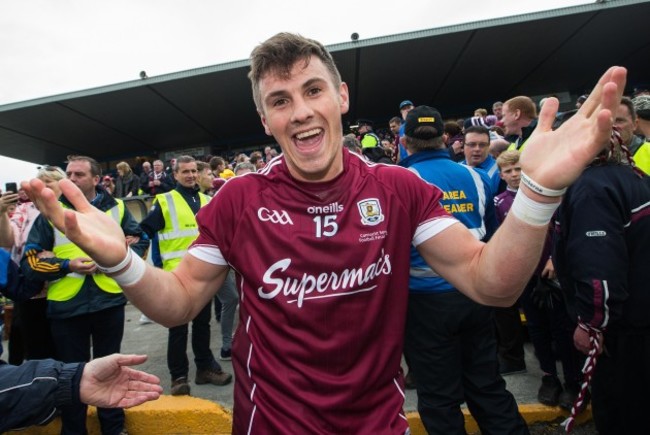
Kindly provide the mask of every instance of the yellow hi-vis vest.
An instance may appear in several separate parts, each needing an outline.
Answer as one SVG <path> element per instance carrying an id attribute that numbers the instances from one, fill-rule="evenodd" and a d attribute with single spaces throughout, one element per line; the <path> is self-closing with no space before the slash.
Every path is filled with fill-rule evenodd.
<path id="1" fill-rule="evenodd" d="M 522 153 L 527 142 L 527 140 L 525 141 L 520 145 L 519 144 L 519 140 L 520 140 L 519 138 L 516 142 L 510 143 L 510 144 L 507 149 L 508 151 L 513 150 L 517 150 Z"/>
<path id="2" fill-rule="evenodd" d="M 82 287 L 87 275 L 84 275 L 71 272 L 64 277 L 50 283 L 48 288 L 47 299 L 58 302 L 70 300 L 78 294 Z M 54 233 L 55 238 L 53 251 L 55 258 L 72 259 L 82 257 L 89 257 L 86 253 L 68 239 L 65 234 L 55 228 Z M 100 289 L 108 293 L 118 294 L 123 291 L 114 280 L 101 273 L 97 272 L 92 275 L 92 278 Z M 112 217 L 119 225 L 122 221 L 125 211 L 124 203 L 120 200 L 116 198 L 117 205 L 106 211 L 105 213 Z"/>
<path id="3" fill-rule="evenodd" d="M 644 171 L 646 174 L 650 175 L 650 142 L 645 142 L 638 148 L 636 153 L 634 154 L 633 158 L 637 167 Z"/>
<path id="4" fill-rule="evenodd" d="M 198 227 L 194 213 L 182 195 L 176 189 L 166 193 L 156 195 L 155 201 L 159 202 L 166 226 L 158 232 L 159 246 L 160 253 L 163 263 L 163 269 L 167 271 L 175 269 L 180 262 L 183 256 L 191 244 L 198 236 Z M 199 193 L 200 203 L 200 207 L 204 207 L 209 202 L 210 198 L 205 194 Z"/>

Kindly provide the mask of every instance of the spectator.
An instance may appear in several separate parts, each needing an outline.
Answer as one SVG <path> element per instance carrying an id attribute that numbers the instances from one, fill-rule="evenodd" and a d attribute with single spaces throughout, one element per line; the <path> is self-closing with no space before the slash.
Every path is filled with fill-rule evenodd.
<path id="1" fill-rule="evenodd" d="M 441 435 L 463 433 L 465 423 L 460 407 L 465 401 L 483 433 L 528 434 L 526 423 L 518 412 L 514 398 L 506 389 L 504 380 L 498 375 L 494 330 L 492 326 L 492 308 L 478 304 L 457 290 L 454 285 L 440 277 L 419 254 L 416 248 L 412 246 L 409 285 L 409 298 L 407 315 L 405 349 L 418 394 L 418 413 L 428 433 Z M 443 138 L 443 122 L 439 111 L 427 106 L 419 106 L 408 113 L 405 124 L 405 145 L 410 155 L 399 163 L 443 191 L 442 206 L 468 228 L 477 239 L 488 240 L 495 230 L 497 225 L 488 178 L 485 173 L 476 173 L 468 167 L 457 164 L 450 160 Z"/>
<path id="2" fill-rule="evenodd" d="M 137 196 L 140 185 L 140 180 L 132 171 L 127 162 L 119 162 L 116 166 L 119 175 L 118 176 L 115 183 L 115 187 L 114 196 L 118 198 Z"/>
<path id="3" fill-rule="evenodd" d="M 258 171 L 263 168 L 264 168 L 265 164 L 265 163 L 261 155 L 257 154 L 252 154 L 249 160 L 251 164 L 253 164 L 256 169 L 256 171 Z"/>
<path id="4" fill-rule="evenodd" d="M 501 120 L 504 126 L 506 138 L 511 144 L 509 149 L 514 149 L 522 151 L 528 139 L 537 125 L 537 112 L 535 104 L 528 96 L 517 96 L 506 101 L 503 105 L 503 116 Z"/>
<path id="5" fill-rule="evenodd" d="M 497 101 L 493 103 L 492 108 L 492 112 L 494 116 L 496 116 L 498 121 L 501 121 L 503 116 L 503 102 L 499 101 Z"/>
<path id="6" fill-rule="evenodd" d="M 235 176 L 234 172 L 230 169 L 226 167 L 226 161 L 221 157 L 216 156 L 211 158 L 209 164 L 212 170 L 215 177 L 221 178 L 226 180 L 230 178 Z"/>
<path id="7" fill-rule="evenodd" d="M 650 181 L 647 176 L 633 168 L 623 148 L 622 134 L 613 133 L 610 141 L 603 146 L 602 152 L 567 191 L 558 212 L 557 242 L 553 254 L 553 260 L 562 286 L 569 294 L 570 308 L 578 323 L 573 335 L 574 344 L 578 350 L 588 355 L 585 370 L 586 381 L 591 375 L 592 412 L 597 432 L 604 435 L 640 433 L 639 416 L 644 416 L 649 404 L 650 378 L 646 376 L 650 361 L 650 298 L 647 275 L 650 252 Z M 585 402 L 586 382 L 574 407 L 579 410 L 581 402 Z"/>
<path id="8" fill-rule="evenodd" d="M 650 143 L 645 141 L 644 139 L 634 134 L 638 121 L 633 102 L 629 98 L 623 97 L 615 113 L 615 120 L 614 124 L 617 128 L 620 134 L 622 142 L 634 159 L 634 163 L 647 174 L 650 174 Z"/>
<path id="9" fill-rule="evenodd" d="M 650 141 L 650 95 L 643 95 L 636 97 L 632 100 L 635 112 L 637 116 L 637 128 L 635 133 L 641 137 L 643 137 L 646 142 Z"/>
<path id="10" fill-rule="evenodd" d="M 369 120 L 365 119 L 359 119 L 357 122 L 358 127 L 359 139 L 362 149 L 378 147 L 380 146 L 380 140 L 378 136 L 373 132 L 373 122 Z"/>
<path id="11" fill-rule="evenodd" d="M 140 224 L 151 239 L 158 234 L 159 246 L 164 270 L 171 271 L 177 266 L 183 254 L 198 235 L 198 230 L 195 216 L 199 209 L 208 204 L 209 197 L 200 192 L 197 186 L 197 164 L 194 158 L 187 156 L 182 156 L 177 159 L 174 171 L 177 187 L 168 193 L 157 195 L 152 209 Z M 195 379 L 195 384 L 204 384 L 225 385 L 231 382 L 233 376 L 224 372 L 210 349 L 210 324 L 212 301 L 202 306 L 201 310 L 192 320 L 192 345 L 197 369 Z M 190 395 L 190 388 L 188 380 L 189 364 L 187 357 L 188 323 L 169 328 L 167 355 L 167 360 L 171 378 L 171 395 Z"/>
<path id="12" fill-rule="evenodd" d="M 255 167 L 252 163 L 248 162 L 243 162 L 236 165 L 234 172 L 236 176 L 238 176 L 253 172 L 256 172 Z"/>
<path id="13" fill-rule="evenodd" d="M 444 128 L 446 139 L 446 144 L 449 150 L 450 158 L 457 162 L 464 160 L 463 146 L 464 140 L 464 136 L 461 127 L 454 121 L 448 121 L 444 123 Z"/>
<path id="14" fill-rule="evenodd" d="M 402 137 L 404 136 L 404 125 L 403 122 L 400 126 L 399 133 L 400 140 L 399 144 L 398 149 L 397 163 L 408 156 L 405 146 L 404 146 Z M 414 106 L 411 100 L 405 100 L 400 103 L 399 108 L 400 114 L 403 121 L 406 119 L 408 112 L 414 108 Z"/>
<path id="15" fill-rule="evenodd" d="M 104 189 L 109 195 L 114 196 L 116 186 L 114 182 L 112 177 L 109 175 L 105 175 L 102 179 L 102 185 Z"/>
<path id="16" fill-rule="evenodd" d="M 162 391 L 159 385 L 159 379 L 153 375 L 129 368 L 130 365 L 140 364 L 146 360 L 145 355 L 126 355 L 114 354 L 85 363 L 73 363 L 67 364 L 49 359 L 30 361 L 18 366 L 0 364 L 0 413 L 3 417 L 0 421 L 0 433 L 14 429 L 20 429 L 33 425 L 43 425 L 49 423 L 57 414 L 57 410 L 63 407 L 78 404 L 92 405 L 102 408 L 128 408 L 152 400 L 158 399 Z"/>
<path id="17" fill-rule="evenodd" d="M 40 287 L 40 292 L 29 299 L 14 300 L 13 324 L 20 326 L 12 329 L 12 339 L 16 339 L 19 333 L 25 359 L 39 359 L 54 358 L 56 354 L 55 348 L 50 329 L 50 324 L 46 316 L 47 304 L 47 284 L 40 281 L 32 283 Z M 29 233 L 40 212 L 32 202 L 24 202 L 18 206 L 14 214 L 11 218 L 11 226 L 8 233 L 14 236 L 10 244 L 5 246 L 11 248 L 11 258 L 14 263 L 19 264 L 24 254 L 25 247 Z M 65 173 L 61 168 L 54 166 L 45 166 L 40 168 L 36 177 L 42 181 L 59 197 L 60 193 L 58 182 L 66 177 Z M 22 355 L 17 360 L 10 351 L 10 363 L 18 365 L 22 362 Z M 52 256 L 52 252 L 45 252 L 40 255 Z M 10 350 L 12 346 L 10 342 Z"/>
<path id="18" fill-rule="evenodd" d="M 471 126 L 465 130 L 465 137 L 463 151 L 464 151 L 465 159 L 462 164 L 477 168 L 485 172 L 490 180 L 490 189 L 492 197 L 500 192 L 500 179 L 498 167 L 494 158 L 489 154 L 490 138 L 490 133 L 484 126 Z"/>
<path id="19" fill-rule="evenodd" d="M 67 363 L 87 360 L 119 352 L 125 322 L 124 307 L 126 301 L 119 283 L 97 270 L 96 265 L 85 253 L 83 249 L 69 240 L 65 233 L 57 231 L 42 213 L 36 219 L 28 236 L 21 267 L 27 279 L 37 281 L 50 281 L 47 294 L 47 312 L 58 358 Z M 150 242 L 121 200 L 112 198 L 98 185 L 101 173 L 100 165 L 93 159 L 85 156 L 69 156 L 66 172 L 69 182 L 74 183 L 93 209 L 116 225 L 132 241 L 127 249 L 135 251 L 138 256 L 143 255 Z M 62 433 L 78 434 L 85 433 L 87 406 L 79 404 L 72 404 L 62 408 Z M 124 411 L 117 409 L 98 408 L 98 416 L 104 432 L 119 433 L 124 429 Z M 60 203 L 71 211 L 75 208 L 63 194 Z M 55 256 L 46 258 L 38 257 L 44 251 L 50 251 Z"/>
<path id="20" fill-rule="evenodd" d="M 154 196 L 158 194 L 167 192 L 173 189 L 175 184 L 172 176 L 168 175 L 164 167 L 162 160 L 154 160 L 153 165 L 153 170 L 147 174 L 147 182 L 143 185 L 145 193 L 149 195 Z"/>

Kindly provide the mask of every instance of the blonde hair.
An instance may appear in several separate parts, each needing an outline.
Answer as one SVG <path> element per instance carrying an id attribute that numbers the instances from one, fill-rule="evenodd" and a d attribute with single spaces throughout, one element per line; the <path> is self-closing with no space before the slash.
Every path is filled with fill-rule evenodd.
<path id="1" fill-rule="evenodd" d="M 66 174 L 60 167 L 56 166 L 44 166 L 40 167 L 37 173 L 36 178 L 43 180 L 45 178 L 51 179 L 55 181 L 59 181 L 66 178 Z"/>
<path id="2" fill-rule="evenodd" d="M 518 163 L 520 158 L 520 152 L 516 150 L 510 150 L 502 152 L 497 158 L 496 161 L 500 170 L 504 166 Z"/>

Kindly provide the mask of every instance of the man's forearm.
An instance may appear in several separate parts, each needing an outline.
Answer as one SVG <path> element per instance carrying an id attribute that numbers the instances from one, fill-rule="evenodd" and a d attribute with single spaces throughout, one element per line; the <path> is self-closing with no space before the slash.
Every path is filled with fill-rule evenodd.
<path id="1" fill-rule="evenodd" d="M 484 247 L 476 269 L 478 273 L 473 283 L 487 299 L 491 300 L 490 305 L 505 306 L 511 306 L 517 299 L 525 287 L 539 261 L 548 227 L 544 226 L 533 226 L 523 222 L 509 213 L 502 225 L 491 239 Z"/>
<path id="2" fill-rule="evenodd" d="M 121 285 L 124 293 L 131 302 L 150 318 L 165 326 L 170 327 L 188 323 L 204 308 L 221 286 L 228 272 L 228 267 L 211 265 L 197 259 L 187 254 L 179 266 L 172 272 L 165 271 L 147 264 L 144 276 L 132 285 Z M 120 274 L 113 277 L 120 284 Z M 133 261 L 143 261 L 137 258 Z"/>

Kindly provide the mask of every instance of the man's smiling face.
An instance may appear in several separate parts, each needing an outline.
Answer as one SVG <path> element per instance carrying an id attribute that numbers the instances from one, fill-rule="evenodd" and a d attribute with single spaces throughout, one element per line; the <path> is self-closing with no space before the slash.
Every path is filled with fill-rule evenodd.
<path id="1" fill-rule="evenodd" d="M 331 74 L 320 59 L 312 57 L 307 65 L 302 59 L 293 64 L 289 77 L 282 77 L 270 71 L 259 82 L 262 109 L 260 115 L 266 133 L 273 136 L 281 147 L 292 176 L 301 181 L 328 181 L 337 176 L 342 170 L 342 128 L 341 115 L 347 112 L 349 105 L 348 89 L 345 83 L 336 86 Z"/>

